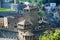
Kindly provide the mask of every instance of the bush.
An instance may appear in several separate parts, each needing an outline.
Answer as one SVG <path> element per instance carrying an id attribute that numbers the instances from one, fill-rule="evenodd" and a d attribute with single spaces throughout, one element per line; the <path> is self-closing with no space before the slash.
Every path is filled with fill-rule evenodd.
<path id="1" fill-rule="evenodd" d="M 48 32 L 44 32 L 44 35 L 39 37 L 39 40 L 60 40 L 60 30 L 58 29 L 57 28 L 54 32 L 52 31 Z"/>
<path id="2" fill-rule="evenodd" d="M 38 12 L 39 17 L 40 16 L 45 16 L 45 12 L 41 10 Z"/>

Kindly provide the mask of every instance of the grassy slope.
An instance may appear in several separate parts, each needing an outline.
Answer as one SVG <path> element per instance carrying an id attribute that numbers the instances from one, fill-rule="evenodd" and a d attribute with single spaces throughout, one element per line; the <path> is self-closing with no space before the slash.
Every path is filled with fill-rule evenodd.
<path id="1" fill-rule="evenodd" d="M 0 8 L 0 12 L 9 12 L 14 10 L 4 8 Z"/>

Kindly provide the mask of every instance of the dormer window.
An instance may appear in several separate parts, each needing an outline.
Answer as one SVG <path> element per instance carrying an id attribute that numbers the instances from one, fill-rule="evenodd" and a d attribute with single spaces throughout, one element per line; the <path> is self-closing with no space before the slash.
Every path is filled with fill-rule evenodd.
<path id="1" fill-rule="evenodd" d="M 29 10 L 24 10 L 24 12 L 29 12 Z"/>
<path id="2" fill-rule="evenodd" d="M 24 25 L 24 27 L 28 27 L 32 25 L 30 24 L 26 25 Z"/>
<path id="3" fill-rule="evenodd" d="M 17 28 L 17 26 L 14 26 L 14 28 Z"/>
<path id="4" fill-rule="evenodd" d="M 25 10 L 28 12 L 30 10 Z"/>

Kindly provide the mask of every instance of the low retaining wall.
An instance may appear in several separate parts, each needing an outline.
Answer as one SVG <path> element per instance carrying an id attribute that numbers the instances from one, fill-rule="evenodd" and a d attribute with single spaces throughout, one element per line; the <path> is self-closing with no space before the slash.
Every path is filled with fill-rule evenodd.
<path id="1" fill-rule="evenodd" d="M 4 38 L 0 38 L 0 40 L 16 40 L 18 39 L 14 39 Z"/>

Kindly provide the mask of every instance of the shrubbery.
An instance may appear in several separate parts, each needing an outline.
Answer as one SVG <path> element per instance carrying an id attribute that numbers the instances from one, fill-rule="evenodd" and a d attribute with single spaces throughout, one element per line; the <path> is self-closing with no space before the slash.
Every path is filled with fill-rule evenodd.
<path id="1" fill-rule="evenodd" d="M 44 32 L 44 35 L 40 36 L 39 39 L 40 40 L 60 40 L 60 30 L 59 29 L 57 29 L 54 31 L 47 32 L 49 31 Z"/>
<path id="2" fill-rule="evenodd" d="M 45 16 L 45 12 L 41 10 L 38 12 L 39 17 L 40 16 Z"/>

